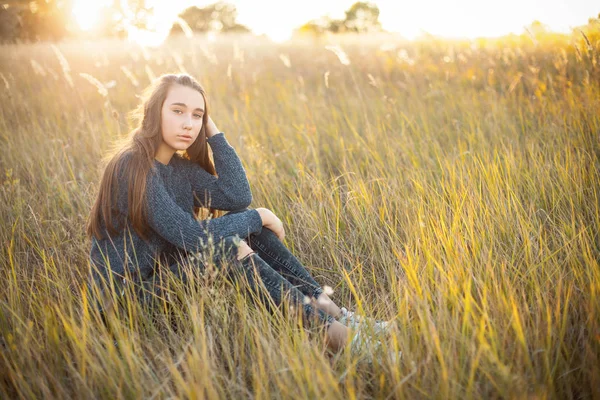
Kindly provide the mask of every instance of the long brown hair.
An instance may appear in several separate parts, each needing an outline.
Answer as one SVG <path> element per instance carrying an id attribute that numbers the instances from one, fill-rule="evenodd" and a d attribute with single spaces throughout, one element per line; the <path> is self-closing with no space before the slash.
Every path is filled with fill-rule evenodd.
<path id="1" fill-rule="evenodd" d="M 149 227 L 147 222 L 146 199 L 146 181 L 155 160 L 155 154 L 162 140 L 161 129 L 161 110 L 169 89 L 173 85 L 177 84 L 197 90 L 204 97 L 205 107 L 202 127 L 199 135 L 189 148 L 183 152 L 182 156 L 199 165 L 212 175 L 216 175 L 215 167 L 209 155 L 205 132 L 209 113 L 206 93 L 200 84 L 188 74 L 167 74 L 159 77 L 145 90 L 140 104 L 132 114 L 138 121 L 137 127 L 132 130 L 127 139 L 119 144 L 104 160 L 109 160 L 103 173 L 98 194 L 90 214 L 87 227 L 88 237 L 95 236 L 98 240 L 105 236 L 104 227 L 110 235 L 117 234 L 121 221 L 115 220 L 116 212 L 117 193 L 123 161 L 128 157 L 128 163 L 123 178 L 128 184 L 128 219 L 138 235 L 146 240 Z M 217 209 L 209 208 L 209 214 L 219 217 Z M 197 207 L 194 213 L 199 213 Z"/>

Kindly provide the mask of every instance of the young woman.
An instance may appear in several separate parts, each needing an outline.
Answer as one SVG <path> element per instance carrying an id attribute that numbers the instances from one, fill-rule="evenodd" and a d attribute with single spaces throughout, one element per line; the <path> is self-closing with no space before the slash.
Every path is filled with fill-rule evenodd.
<path id="1" fill-rule="evenodd" d="M 189 271 L 180 267 L 187 260 L 206 260 L 206 254 L 211 254 L 211 260 L 219 265 L 232 265 L 242 277 L 246 277 L 252 289 L 257 290 L 262 283 L 277 306 L 288 300 L 301 311 L 308 321 L 319 321 L 326 329 L 328 346 L 336 352 L 352 339 L 352 349 L 359 348 L 368 340 L 359 328 L 366 322 L 333 302 L 304 267 L 282 243 L 285 234 L 282 221 L 267 208 L 248 209 L 252 199 L 250 187 L 240 159 L 209 115 L 206 93 L 190 75 L 161 75 L 145 92 L 144 100 L 138 110 L 140 124 L 131 133 L 128 141 L 115 152 L 104 170 L 97 198 L 91 212 L 87 232 L 92 239 L 91 258 L 94 282 L 98 283 L 105 294 L 111 286 L 121 293 L 126 283 L 151 282 L 157 268 L 168 264 L 171 272 L 184 281 L 189 279 Z M 219 215 L 218 210 L 232 211 L 221 216 L 202 220 L 194 218 L 200 207 L 208 208 L 212 215 Z M 375 331 L 386 329 L 386 322 L 368 321 Z M 198 272 L 202 272 L 203 262 L 196 262 Z M 209 157 L 209 144 L 213 154 L 214 165 Z"/>

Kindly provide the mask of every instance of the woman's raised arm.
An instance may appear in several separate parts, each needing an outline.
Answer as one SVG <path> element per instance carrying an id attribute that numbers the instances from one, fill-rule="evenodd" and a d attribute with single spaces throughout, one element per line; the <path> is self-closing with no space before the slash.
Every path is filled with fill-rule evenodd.
<path id="1" fill-rule="evenodd" d="M 207 139 L 213 151 L 214 164 L 218 177 L 213 176 L 197 164 L 189 163 L 188 168 L 188 175 L 195 198 L 195 206 L 206 207 L 211 207 L 222 210 L 236 210 L 248 207 L 252 201 L 252 194 L 248 180 L 240 159 L 232 146 L 227 142 L 224 133 L 220 132 Z"/>
<path id="2" fill-rule="evenodd" d="M 262 229 L 262 220 L 258 211 L 252 209 L 238 213 L 208 220 L 198 221 L 189 213 L 180 208 L 169 195 L 160 177 L 156 174 L 150 173 L 147 188 L 147 220 L 150 227 L 163 238 L 174 245 L 186 251 L 193 252 L 201 251 L 202 247 L 208 243 L 208 236 L 212 237 L 215 243 L 227 236 L 238 235 L 242 238 L 254 233 L 260 233 Z"/>

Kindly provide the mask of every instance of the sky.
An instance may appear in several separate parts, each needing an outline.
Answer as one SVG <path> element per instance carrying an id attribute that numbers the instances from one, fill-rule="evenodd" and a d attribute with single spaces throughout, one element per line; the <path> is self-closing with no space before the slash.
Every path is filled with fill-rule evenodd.
<path id="1" fill-rule="evenodd" d="M 521 34 L 525 27 L 535 20 L 539 20 L 555 31 L 568 32 L 573 27 L 585 24 L 589 18 L 598 16 L 600 12 L 600 1 L 586 0 L 505 0 L 499 1 L 475 0 L 372 0 L 380 9 L 380 21 L 385 30 L 396 32 L 409 39 L 415 38 L 424 32 L 440 36 L 456 38 L 492 37 L 513 33 Z M 238 22 L 247 26 L 256 34 L 265 34 L 275 40 L 284 40 L 290 37 L 294 29 L 311 20 L 324 16 L 335 18 L 343 18 L 345 12 L 356 0 L 311 0 L 293 1 L 271 0 L 226 0 L 236 5 L 238 12 Z M 216 1 L 180 0 L 146 0 L 158 10 L 155 25 L 160 34 L 166 34 L 177 15 L 186 8 L 193 5 L 200 6 L 210 4 Z M 109 0 L 76 0 L 74 13 L 78 21 L 88 25 L 93 24 L 94 8 Z"/>
<path id="2" fill-rule="evenodd" d="M 521 34 L 525 26 L 537 19 L 557 31 L 569 32 L 569 28 L 587 23 L 588 18 L 597 16 L 600 12 L 600 1 L 586 0 L 505 0 L 501 1 L 473 0 L 372 0 L 380 8 L 380 21 L 384 29 L 401 34 L 412 39 L 423 31 L 436 35 L 454 37 L 500 36 L 511 32 Z M 355 0 L 305 0 L 294 2 L 275 0 L 234 0 L 239 12 L 239 22 L 248 26 L 255 32 L 285 36 L 291 29 L 319 16 L 328 15 L 334 18 L 341 18 Z M 269 21 L 270 15 L 277 15 L 277 20 Z M 273 9 L 274 13 L 259 12 L 266 9 Z"/>

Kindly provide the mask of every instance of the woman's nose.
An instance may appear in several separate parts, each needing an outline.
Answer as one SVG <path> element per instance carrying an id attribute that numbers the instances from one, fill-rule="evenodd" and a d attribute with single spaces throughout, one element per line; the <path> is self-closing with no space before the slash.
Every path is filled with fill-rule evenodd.
<path id="1" fill-rule="evenodd" d="M 188 119 L 186 118 L 183 123 L 183 128 L 186 129 L 191 130 L 192 128 L 192 124 L 191 119 Z"/>

